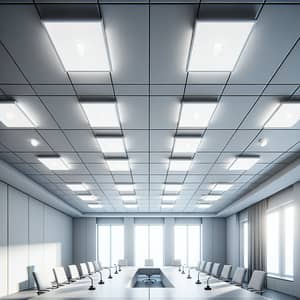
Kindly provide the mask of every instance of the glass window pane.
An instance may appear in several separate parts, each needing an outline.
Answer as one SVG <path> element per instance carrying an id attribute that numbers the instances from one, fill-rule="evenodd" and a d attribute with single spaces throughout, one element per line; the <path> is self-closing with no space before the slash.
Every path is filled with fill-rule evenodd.
<path id="1" fill-rule="evenodd" d="M 153 259 L 155 267 L 156 266 L 162 266 L 163 264 L 163 226 L 159 225 L 150 225 L 149 229 L 150 237 L 149 239 L 150 243 L 150 249 L 149 258 Z"/>
<path id="2" fill-rule="evenodd" d="M 111 259 L 112 265 L 117 264 L 119 259 L 123 259 L 124 257 L 124 226 L 122 225 L 115 225 L 111 226 Z"/>
<path id="3" fill-rule="evenodd" d="M 279 213 L 277 210 L 276 212 L 272 212 L 267 215 L 267 271 L 270 273 L 279 274 L 279 220 Z"/>
<path id="4" fill-rule="evenodd" d="M 110 266 L 110 243 L 109 230 L 110 232 L 109 226 L 98 226 L 98 258 L 102 265 L 105 266 Z"/>
<path id="5" fill-rule="evenodd" d="M 175 246 L 174 253 L 174 258 L 176 259 L 180 259 L 182 264 L 187 264 L 187 233 L 186 226 L 184 225 L 175 225 L 174 234 L 174 248 Z"/>
<path id="6" fill-rule="evenodd" d="M 190 267 L 197 266 L 198 263 L 200 259 L 200 226 L 198 225 L 189 225 L 188 228 L 188 261 L 187 263 Z"/>
<path id="7" fill-rule="evenodd" d="M 144 266 L 145 259 L 148 258 L 148 226 L 146 225 L 136 225 L 135 228 L 135 265 L 138 266 Z"/>
<path id="8" fill-rule="evenodd" d="M 243 259 L 244 267 L 247 268 L 248 268 L 248 238 L 248 222 L 244 222 L 243 225 Z"/>
<path id="9" fill-rule="evenodd" d="M 285 208 L 284 212 L 285 224 L 284 228 L 285 246 L 285 275 L 289 276 L 293 276 L 294 272 L 293 268 L 294 260 L 294 207 L 287 207 L 289 208 Z"/>

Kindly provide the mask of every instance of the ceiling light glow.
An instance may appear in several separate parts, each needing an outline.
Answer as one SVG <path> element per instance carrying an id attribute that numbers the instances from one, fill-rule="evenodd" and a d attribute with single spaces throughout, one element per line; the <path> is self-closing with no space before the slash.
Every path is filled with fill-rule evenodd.
<path id="1" fill-rule="evenodd" d="M 217 183 L 210 186 L 210 187 L 212 191 L 223 192 L 229 190 L 233 185 L 234 184 L 221 183 Z"/>
<path id="2" fill-rule="evenodd" d="M 37 159 L 42 163 L 49 169 L 51 170 L 62 171 L 69 170 L 70 168 L 69 164 L 62 158 L 59 156 L 38 156 Z"/>
<path id="3" fill-rule="evenodd" d="M 215 195 L 211 194 L 209 195 L 205 195 L 201 197 L 202 200 L 207 201 L 216 201 L 220 199 L 221 197 L 221 195 Z"/>
<path id="4" fill-rule="evenodd" d="M 84 201 L 95 201 L 99 198 L 97 196 L 88 194 L 86 195 L 78 195 L 79 198 Z"/>
<path id="5" fill-rule="evenodd" d="M 184 172 L 188 171 L 191 165 L 191 159 L 181 159 L 171 158 L 173 159 L 169 159 L 169 171 L 172 172 Z"/>
<path id="6" fill-rule="evenodd" d="M 200 209 L 207 209 L 211 207 L 211 204 L 203 203 L 199 203 L 195 205 Z"/>
<path id="7" fill-rule="evenodd" d="M 193 154 L 196 152 L 201 139 L 200 137 L 191 137 L 177 136 L 179 137 L 175 137 L 175 139 L 173 153 L 178 154 Z"/>
<path id="8" fill-rule="evenodd" d="M 94 209 L 101 208 L 104 206 L 102 204 L 98 203 L 96 204 L 88 204 L 88 207 Z"/>
<path id="9" fill-rule="evenodd" d="M 88 190 L 87 186 L 85 184 L 77 183 L 69 183 L 71 184 L 66 184 L 67 187 L 71 190 L 75 192 L 79 192 L 86 191 Z"/>
<path id="10" fill-rule="evenodd" d="M 111 172 L 118 172 L 116 171 L 122 172 L 126 172 L 130 171 L 129 163 L 128 159 L 106 159 L 106 162 Z"/>
<path id="11" fill-rule="evenodd" d="M 111 153 L 125 154 L 125 148 L 124 144 L 123 139 L 122 137 L 115 137 L 101 136 L 103 137 L 97 136 L 96 139 L 101 149 L 101 150 L 104 154 Z"/>
<path id="12" fill-rule="evenodd" d="M 259 156 L 237 156 L 233 162 L 229 167 L 229 170 L 233 171 L 234 170 L 238 170 L 236 171 L 243 170 L 248 170 L 254 166 L 259 160 Z"/>
<path id="13" fill-rule="evenodd" d="M 116 187 L 119 192 L 132 193 L 134 192 L 134 185 L 132 184 L 117 184 Z"/>

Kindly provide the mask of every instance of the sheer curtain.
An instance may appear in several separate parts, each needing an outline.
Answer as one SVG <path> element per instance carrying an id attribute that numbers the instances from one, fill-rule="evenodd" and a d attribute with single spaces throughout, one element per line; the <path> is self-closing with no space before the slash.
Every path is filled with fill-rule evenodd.
<path id="1" fill-rule="evenodd" d="M 264 200 L 252 206 L 248 210 L 249 234 L 249 246 L 248 273 L 248 277 L 250 278 L 254 270 L 261 270 L 266 271 L 267 264 L 266 255 L 266 221 L 267 207 L 268 203 L 267 200 Z"/>

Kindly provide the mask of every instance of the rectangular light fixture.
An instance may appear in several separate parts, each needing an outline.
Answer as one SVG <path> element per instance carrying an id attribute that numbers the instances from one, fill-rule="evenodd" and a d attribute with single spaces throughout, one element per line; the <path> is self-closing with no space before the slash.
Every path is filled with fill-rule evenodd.
<path id="1" fill-rule="evenodd" d="M 164 203 L 160 203 L 162 204 L 160 205 L 162 209 L 170 209 L 174 208 L 174 204 L 168 203 L 169 204 Z"/>
<path id="2" fill-rule="evenodd" d="M 124 207 L 128 209 L 134 209 L 138 207 L 138 204 L 124 204 Z"/>
<path id="3" fill-rule="evenodd" d="M 230 166 L 229 165 L 229 170 L 233 171 L 234 170 L 248 170 L 256 164 L 259 160 L 259 156 L 237 156 Z"/>
<path id="4" fill-rule="evenodd" d="M 80 192 L 89 190 L 88 189 L 88 188 L 85 184 L 77 183 L 69 183 L 71 184 L 66 184 L 67 187 L 71 190 L 75 192 Z"/>
<path id="5" fill-rule="evenodd" d="M 28 116 L 21 107 L 16 101 L 1 101 L 0 104 L 0 120 L 6 127 L 25 128 L 31 128 L 36 126 L 36 125 Z"/>
<path id="6" fill-rule="evenodd" d="M 121 197 L 124 203 L 136 203 L 136 196 L 134 195 L 122 195 L 122 197 Z"/>
<path id="7" fill-rule="evenodd" d="M 96 139 L 100 147 L 102 152 L 105 154 L 117 153 L 120 154 L 125 154 L 125 147 L 123 139 L 123 137 L 105 136 L 96 136 Z"/>
<path id="8" fill-rule="evenodd" d="M 217 101 L 183 101 L 181 105 L 181 110 L 179 122 L 179 128 L 205 128 L 207 127 L 215 109 L 217 105 Z"/>
<path id="9" fill-rule="evenodd" d="M 187 159 L 171 158 L 173 159 L 169 159 L 169 171 L 172 172 L 184 172 L 188 171 L 191 165 L 192 160 L 191 159 Z"/>
<path id="10" fill-rule="evenodd" d="M 117 109 L 117 105 L 115 101 L 87 101 L 81 100 L 80 103 L 85 113 L 91 127 L 96 128 L 120 128 L 120 124 Z"/>
<path id="11" fill-rule="evenodd" d="M 219 195 L 215 195 L 211 194 L 209 195 L 205 195 L 201 197 L 202 200 L 207 201 L 216 201 L 218 200 L 223 196 Z"/>
<path id="12" fill-rule="evenodd" d="M 94 204 L 88 204 L 88 207 L 94 209 L 101 208 L 104 206 L 102 204 L 98 203 Z"/>
<path id="13" fill-rule="evenodd" d="M 86 194 L 87 195 L 81 194 L 83 195 L 78 195 L 79 198 L 84 201 L 95 201 L 99 198 L 98 197 L 94 195 Z"/>
<path id="14" fill-rule="evenodd" d="M 122 172 L 126 172 L 130 171 L 129 163 L 128 159 L 106 159 L 106 162 L 111 172 L 119 171 Z"/>
<path id="15" fill-rule="evenodd" d="M 118 191 L 122 193 L 122 192 L 127 193 L 134 193 L 134 185 L 132 184 L 117 184 L 116 187 Z"/>
<path id="16" fill-rule="evenodd" d="M 108 48 L 103 23 L 102 21 L 53 21 L 45 20 L 43 23 L 64 67 L 67 72 L 76 71 L 94 71 L 103 72 L 101 71 L 109 72 L 111 71 L 111 67 Z"/>
<path id="17" fill-rule="evenodd" d="M 212 191 L 223 192 L 229 190 L 233 185 L 234 184 L 222 183 L 217 183 L 210 186 L 210 187 Z"/>
<path id="18" fill-rule="evenodd" d="M 220 72 L 224 71 L 231 72 L 234 68 L 246 43 L 249 36 L 254 25 L 254 21 L 196 21 L 188 62 L 187 71 L 192 72 L 201 72 L 205 71 L 216 72 Z"/>
<path id="19" fill-rule="evenodd" d="M 70 167 L 66 161 L 62 158 L 59 156 L 38 156 L 37 159 L 49 169 L 51 170 L 58 171 L 62 171 L 69 170 L 70 168 Z"/>
<path id="20" fill-rule="evenodd" d="M 207 209 L 211 207 L 211 204 L 203 203 L 197 203 L 196 206 L 200 209 Z"/>
<path id="21" fill-rule="evenodd" d="M 162 202 L 175 202 L 177 200 L 177 196 L 175 195 L 163 195 L 162 198 Z"/>
<path id="22" fill-rule="evenodd" d="M 173 193 L 177 193 L 181 191 L 182 189 L 182 184 L 166 184 L 165 183 L 164 188 L 165 193 L 169 193 L 167 192 Z"/>
<path id="23" fill-rule="evenodd" d="M 197 137 L 181 136 L 176 136 L 175 139 L 173 151 L 174 154 L 193 154 L 197 151 L 199 143 L 200 143 L 201 139 L 201 137 Z"/>
<path id="24" fill-rule="evenodd" d="M 278 108 L 267 122 L 264 127 L 267 128 L 287 128 L 295 126 L 299 121 L 300 119 L 300 102 L 292 101 L 288 102 L 282 102 Z"/>

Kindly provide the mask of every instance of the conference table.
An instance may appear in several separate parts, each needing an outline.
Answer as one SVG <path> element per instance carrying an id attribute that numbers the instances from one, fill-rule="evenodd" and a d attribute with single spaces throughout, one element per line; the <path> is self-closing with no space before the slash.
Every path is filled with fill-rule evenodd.
<path id="1" fill-rule="evenodd" d="M 44 300 L 63 299 L 80 299 L 87 300 L 93 298 L 116 300 L 128 300 L 132 299 L 136 300 L 143 299 L 167 300 L 192 299 L 237 299 L 262 300 L 267 298 L 214 278 L 211 278 L 209 282 L 212 289 L 208 291 L 204 289 L 208 275 L 200 273 L 200 279 L 203 284 L 195 284 L 198 272 L 195 270 L 191 270 L 191 279 L 187 279 L 187 274 L 181 274 L 176 267 L 160 267 L 161 271 L 168 279 L 174 287 L 170 288 L 133 288 L 131 282 L 139 267 L 124 267 L 119 274 L 114 274 L 112 279 L 107 278 L 108 273 L 104 273 L 104 277 L 105 285 L 98 285 L 99 278 L 98 274 L 93 275 L 95 283 L 96 290 L 88 290 L 91 281 L 86 278 L 50 291 L 37 297 Z"/>

